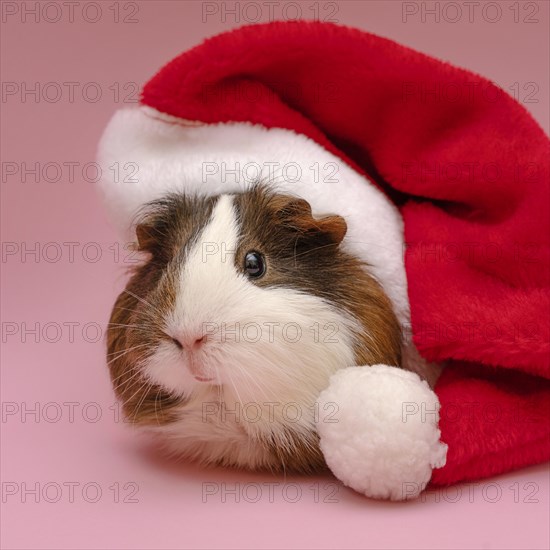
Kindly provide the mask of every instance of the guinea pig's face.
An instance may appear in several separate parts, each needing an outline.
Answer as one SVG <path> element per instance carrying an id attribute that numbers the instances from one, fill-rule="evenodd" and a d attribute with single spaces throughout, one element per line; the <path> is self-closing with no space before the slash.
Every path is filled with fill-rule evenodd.
<path id="1" fill-rule="evenodd" d="M 338 216 L 314 217 L 306 201 L 256 188 L 243 194 L 201 198 L 171 195 L 148 206 L 136 229 L 140 249 L 149 258 L 136 272 L 114 306 L 109 333 L 112 378 L 129 417 L 139 420 L 169 421 L 178 404 L 197 396 L 223 395 L 224 400 L 235 403 L 292 403 L 299 407 L 312 407 L 320 391 L 327 385 L 330 375 L 340 368 L 356 364 L 388 361 L 397 356 L 399 343 L 395 336 L 378 338 L 378 333 L 394 331 L 395 317 L 379 286 L 368 276 L 359 262 L 339 249 L 347 229 L 344 219 Z M 365 333 L 366 318 L 379 326 Z"/>

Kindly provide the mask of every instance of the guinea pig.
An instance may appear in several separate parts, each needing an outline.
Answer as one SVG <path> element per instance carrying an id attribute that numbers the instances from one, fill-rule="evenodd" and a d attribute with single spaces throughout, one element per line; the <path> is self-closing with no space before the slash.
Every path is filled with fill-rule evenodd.
<path id="1" fill-rule="evenodd" d="M 402 338 L 399 322 L 381 285 L 369 274 L 369 266 L 346 252 L 344 243 L 347 227 L 343 217 L 335 215 L 314 216 L 308 201 L 257 185 L 244 192 L 207 197 L 170 194 L 145 206 L 136 221 L 137 244 L 144 257 L 113 307 L 107 334 L 108 362 L 113 387 L 128 420 L 157 434 L 171 453 L 204 463 L 278 471 L 312 472 L 326 467 L 315 430 L 316 400 L 336 370 L 354 365 L 401 365 Z"/>

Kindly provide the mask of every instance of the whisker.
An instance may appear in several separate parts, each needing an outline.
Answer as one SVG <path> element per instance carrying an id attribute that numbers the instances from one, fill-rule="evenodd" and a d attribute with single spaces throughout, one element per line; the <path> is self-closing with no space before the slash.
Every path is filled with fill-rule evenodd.
<path id="1" fill-rule="evenodd" d="M 158 417 L 157 410 L 157 405 L 158 399 L 162 390 L 162 389 L 159 385 L 159 388 L 155 397 L 154 406 L 155 416 L 157 423 L 157 425 L 161 425 Z"/>
<path id="2" fill-rule="evenodd" d="M 123 290 L 123 291 L 136 299 L 146 305 L 154 311 L 160 314 L 162 314 L 162 312 L 157 308 L 144 299 L 140 297 L 134 293 L 126 289 Z"/>
<path id="3" fill-rule="evenodd" d="M 137 405 L 135 409 L 135 413 L 132 421 L 134 424 L 137 417 L 138 412 L 139 414 L 139 410 L 147 397 L 148 393 L 154 385 L 152 381 L 146 385 L 142 396 Z"/>
<path id="4" fill-rule="evenodd" d="M 295 260 L 296 258 L 306 254 L 309 254 L 318 250 L 329 247 L 334 247 L 338 246 L 334 243 L 329 243 L 331 244 L 324 245 L 317 247 L 308 250 L 299 254 L 295 254 L 294 256 Z M 296 244 L 295 246 L 295 251 L 296 249 Z"/>
<path id="5" fill-rule="evenodd" d="M 142 381 L 143 379 L 138 376 L 133 382 L 126 387 L 122 391 L 123 394 L 136 385 L 137 383 Z M 117 389 L 123 385 L 125 383 L 122 383 L 117 386 Z M 141 370 L 137 370 L 138 374 L 143 374 Z M 135 374 L 131 376 L 133 377 L 131 378 L 135 378 Z M 128 379 L 128 380 L 124 382 L 130 382 L 130 379 Z"/>
<path id="6" fill-rule="evenodd" d="M 113 323 L 107 323 L 107 326 L 119 327 L 138 328 L 145 328 L 140 325 L 131 324 Z"/>
<path id="7" fill-rule="evenodd" d="M 137 371 L 128 378 L 124 380 L 113 388 L 114 390 L 115 391 L 121 387 L 123 385 L 129 382 L 137 376 L 137 375 L 142 374 L 141 370 L 137 369 L 135 370 Z M 118 377 L 116 378 L 118 379 L 125 375 L 127 373 L 124 373 Z M 113 380 L 113 384 L 115 381 L 117 380 Z M 127 387 L 130 387 L 134 384 L 131 385 Z"/>
<path id="8" fill-rule="evenodd" d="M 134 313 L 135 313 L 136 310 L 134 309 L 126 308 L 119 306 L 117 306 L 112 309 L 116 310 L 120 310 L 127 311 Z"/>
<path id="9" fill-rule="evenodd" d="M 124 406 L 128 404 L 131 400 L 145 388 L 149 385 L 153 385 L 151 384 L 153 383 L 149 384 L 147 380 L 129 397 L 129 398 L 124 400 L 123 404 Z M 134 422 L 136 417 L 135 414 L 131 422 Z M 144 395 L 146 395 L 146 392 L 144 392 Z M 141 400 L 140 398 L 140 402 L 141 404 Z M 137 411 L 136 409 L 136 413 L 137 415 Z"/>
<path id="10" fill-rule="evenodd" d="M 143 343 L 145 344 L 139 344 L 130 348 L 120 351 L 113 352 L 109 354 L 107 354 L 107 357 L 117 354 L 116 356 L 109 359 L 108 364 L 109 364 L 114 361 L 117 360 L 124 355 L 130 352 L 135 350 L 150 345 L 147 343 Z"/>
<path id="11" fill-rule="evenodd" d="M 216 391 L 218 399 L 218 403 L 219 407 L 218 411 L 221 411 L 222 403 L 222 385 L 218 384 L 216 388 Z M 219 370 L 218 369 L 218 365 L 214 364 L 214 368 L 217 380 L 220 380 Z"/>
<path id="12" fill-rule="evenodd" d="M 263 395 L 267 401 L 265 402 L 269 402 L 270 396 L 265 392 L 265 388 L 259 384 L 257 380 L 252 377 L 249 372 L 240 365 L 236 365 L 245 383 L 248 384 L 248 389 L 252 389 L 257 388 Z M 252 391 L 251 394 L 256 393 Z"/>
<path id="13" fill-rule="evenodd" d="M 144 361 L 147 357 L 148 356 L 144 353 L 140 353 L 136 358 L 133 365 L 132 364 L 128 370 L 133 370 L 136 368 L 138 368 L 140 363 Z M 115 382 L 127 374 L 127 370 L 124 370 L 122 373 L 112 380 L 113 384 Z"/>
<path id="14" fill-rule="evenodd" d="M 237 399 L 241 406 L 241 411 L 245 403 L 243 403 L 239 393 L 233 380 L 231 375 L 230 370 L 227 370 L 227 376 L 235 392 Z"/>

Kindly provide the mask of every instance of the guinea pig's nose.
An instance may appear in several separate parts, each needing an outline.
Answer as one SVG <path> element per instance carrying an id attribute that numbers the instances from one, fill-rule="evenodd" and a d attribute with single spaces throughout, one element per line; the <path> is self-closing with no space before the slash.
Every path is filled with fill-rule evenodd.
<path id="1" fill-rule="evenodd" d="M 206 335 L 191 335 L 189 336 L 185 335 L 177 338 L 173 338 L 174 343 L 181 349 L 184 349 L 188 351 L 197 351 L 203 345 L 206 340 Z"/>

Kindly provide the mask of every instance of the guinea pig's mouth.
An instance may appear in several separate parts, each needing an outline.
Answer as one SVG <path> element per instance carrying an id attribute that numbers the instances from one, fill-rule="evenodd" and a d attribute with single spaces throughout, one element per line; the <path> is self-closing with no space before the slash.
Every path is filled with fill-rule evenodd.
<path id="1" fill-rule="evenodd" d="M 194 353 L 189 353 L 187 357 L 188 360 L 187 363 L 188 368 L 191 374 L 197 381 L 202 382 L 212 382 L 216 379 L 214 376 L 210 376 L 204 372 L 205 370 L 203 362 L 198 359 Z"/>
<path id="2" fill-rule="evenodd" d="M 208 378 L 197 375 L 193 375 L 193 376 L 197 381 L 204 382 L 210 382 L 214 381 L 214 378 Z"/>

